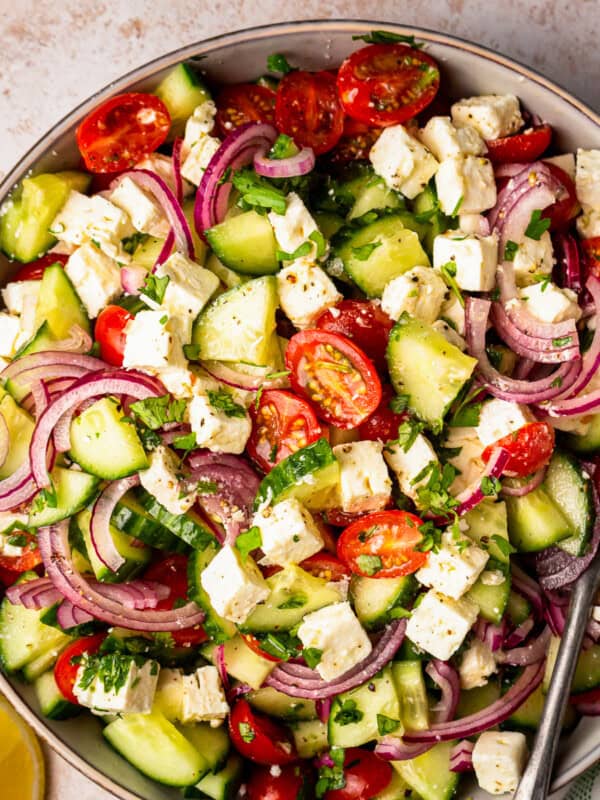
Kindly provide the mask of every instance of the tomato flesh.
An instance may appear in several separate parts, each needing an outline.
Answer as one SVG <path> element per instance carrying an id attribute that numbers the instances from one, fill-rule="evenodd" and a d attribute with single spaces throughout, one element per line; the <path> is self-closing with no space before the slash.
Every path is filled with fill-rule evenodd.
<path id="1" fill-rule="evenodd" d="M 518 134 L 493 140 L 486 141 L 488 151 L 486 156 L 495 164 L 500 164 L 514 162 L 531 162 L 536 160 L 547 150 L 551 143 L 553 131 L 550 125 L 544 123 Z"/>
<path id="2" fill-rule="evenodd" d="M 317 155 L 327 152 L 333 148 L 341 138 L 344 127 L 344 114 L 339 101 L 335 77 L 328 71 L 313 73 L 297 70 L 285 76 L 279 84 L 276 97 L 275 118 L 278 129 L 293 138 L 298 146 L 312 148 Z"/>
<path id="3" fill-rule="evenodd" d="M 427 562 L 427 554 L 415 549 L 423 539 L 419 527 L 424 523 L 417 516 L 405 511 L 391 510 L 376 512 L 365 515 L 348 526 L 342 533 L 338 541 L 338 556 L 354 573 L 369 577 L 380 578 L 397 577 L 413 574 Z"/>
<path id="4" fill-rule="evenodd" d="M 390 317 L 377 305 L 369 301 L 344 299 L 332 309 L 328 309 L 321 314 L 315 322 L 315 326 L 320 329 L 343 335 L 352 340 L 374 363 L 380 372 L 387 370 L 387 364 L 385 355 L 390 332 L 394 324 Z"/>
<path id="5" fill-rule="evenodd" d="M 586 275 L 593 275 L 596 277 L 600 277 L 600 237 L 593 237 L 591 238 L 585 239 L 580 242 L 583 253 Z"/>
<path id="6" fill-rule="evenodd" d="M 347 164 L 353 161 L 368 159 L 371 148 L 382 133 L 383 128 L 370 126 L 346 116 L 342 136 L 331 153 L 331 161 L 335 164 Z"/>
<path id="7" fill-rule="evenodd" d="M 23 551 L 21 555 L 17 556 L 0 555 L 0 568 L 12 571 L 14 573 L 21 573 L 33 569 L 43 562 L 37 544 L 37 540 L 35 536 L 26 531 L 16 530 L 12 534 L 19 537 L 20 542 L 23 537 Z"/>
<path id="8" fill-rule="evenodd" d="M 571 178 L 564 170 L 552 163 L 544 162 L 550 171 L 562 184 L 565 190 L 564 197 L 546 208 L 542 213 L 542 217 L 550 219 L 551 221 L 550 229 L 554 231 L 563 229 L 568 226 L 573 218 L 579 212 L 579 206 L 576 194 L 575 184 Z"/>
<path id="9" fill-rule="evenodd" d="M 237 701 L 229 716 L 229 730 L 231 739 L 234 746 L 242 756 L 258 764 L 269 765 L 287 765 L 299 759 L 287 730 L 267 716 L 254 712 L 246 700 L 241 699 Z"/>
<path id="10" fill-rule="evenodd" d="M 133 317 L 126 309 L 115 305 L 109 305 L 101 311 L 97 319 L 95 329 L 95 338 L 99 345 L 102 359 L 113 366 L 122 366 L 126 339 L 125 327 Z"/>
<path id="11" fill-rule="evenodd" d="M 156 95 L 132 92 L 115 96 L 93 110 L 83 121 L 77 130 L 77 144 L 88 170 L 95 173 L 119 172 L 131 168 L 144 156 L 156 150 L 165 140 L 169 132 L 171 122 L 169 113 L 164 103 Z"/>
<path id="12" fill-rule="evenodd" d="M 218 128 L 222 135 L 226 136 L 238 127 L 249 122 L 261 122 L 273 124 L 275 116 L 275 93 L 267 87 L 251 84 L 239 84 L 222 89 L 216 100 L 217 110 L 216 121 Z"/>
<path id="13" fill-rule="evenodd" d="M 251 435 L 247 446 L 249 455 L 266 473 L 284 458 L 322 437 L 323 431 L 312 408 L 309 403 L 287 391 L 274 389 L 262 393 L 257 408 L 255 403 L 250 408 L 253 425 Z"/>
<path id="14" fill-rule="evenodd" d="M 373 752 L 357 748 L 350 748 L 345 751 L 344 758 L 344 767 L 345 787 L 327 791 L 324 796 L 325 800 L 370 800 L 379 794 L 388 786 L 392 779 L 392 768 L 389 763 L 378 758 Z"/>
<path id="15" fill-rule="evenodd" d="M 300 565 L 304 570 L 315 576 L 331 581 L 338 581 L 350 576 L 350 572 L 346 564 L 337 557 L 329 553 L 322 551 L 304 560 Z"/>
<path id="16" fill-rule="evenodd" d="M 54 675 L 56 683 L 60 691 L 67 700 L 76 705 L 80 704 L 73 692 L 80 658 L 84 654 L 93 654 L 98 652 L 102 643 L 106 637 L 107 633 L 100 633 L 94 635 L 80 638 L 72 643 L 59 655 L 54 668 Z"/>
<path id="17" fill-rule="evenodd" d="M 266 660 L 279 663 L 281 659 L 274 655 L 262 649 L 260 642 L 261 641 L 251 634 L 243 633 L 241 635 L 248 647 L 255 653 Z M 280 572 L 280 569 L 275 570 Z"/>
<path id="18" fill-rule="evenodd" d="M 68 260 L 68 256 L 64 254 L 52 253 L 48 253 L 43 256 L 35 260 L 20 267 L 12 279 L 13 282 L 20 282 L 38 280 L 42 279 L 44 272 L 47 267 L 57 263 L 64 266 Z"/>
<path id="19" fill-rule="evenodd" d="M 406 420 L 408 416 L 408 412 L 396 413 L 391 409 L 390 403 L 396 394 L 389 385 L 382 386 L 382 396 L 381 401 L 377 408 L 369 418 L 359 426 L 358 431 L 361 440 L 367 440 L 380 441 L 384 443 L 397 438 L 399 425 Z"/>
<path id="20" fill-rule="evenodd" d="M 312 796 L 311 789 L 314 783 L 314 777 L 306 766 L 294 766 L 290 765 L 284 767 L 277 774 L 273 774 L 268 767 L 255 767 L 252 772 L 247 784 L 247 793 L 248 800 L 301 800 Z"/>
<path id="21" fill-rule="evenodd" d="M 374 44 L 357 51 L 343 62 L 338 72 L 338 88 L 343 108 L 349 116 L 368 125 L 384 127 L 401 123 L 415 116 L 433 101 L 439 87 L 440 75 L 437 63 L 427 54 L 403 44 Z"/>
<path id="22" fill-rule="evenodd" d="M 504 470 L 505 474 L 516 477 L 524 477 L 537 471 L 546 465 L 550 459 L 554 450 L 555 436 L 553 427 L 544 421 L 529 423 L 512 433 L 485 448 L 482 454 L 482 459 L 486 463 L 490 460 L 493 450 L 498 447 L 502 447 L 509 451 L 510 457 Z"/>
<path id="23" fill-rule="evenodd" d="M 171 610 L 178 604 L 188 599 L 188 585 L 187 572 L 188 560 L 185 555 L 175 554 L 166 557 L 152 565 L 146 572 L 146 578 L 168 586 L 170 590 L 169 596 L 159 602 L 156 607 L 157 610 Z M 181 647 L 195 647 L 207 640 L 208 636 L 200 624 L 192 627 L 181 630 L 172 631 L 171 636 L 175 645 Z"/>
<path id="24" fill-rule="evenodd" d="M 358 426 L 375 410 L 381 400 L 381 383 L 375 366 L 359 348 L 345 336 L 321 330 L 305 330 L 294 335 L 287 346 L 285 358 L 293 389 L 312 403 L 321 419 L 340 428 L 346 429 Z"/>

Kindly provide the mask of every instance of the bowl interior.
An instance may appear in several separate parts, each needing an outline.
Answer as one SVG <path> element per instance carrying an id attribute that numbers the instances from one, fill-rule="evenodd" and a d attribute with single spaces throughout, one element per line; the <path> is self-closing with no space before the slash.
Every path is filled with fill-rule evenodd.
<path id="1" fill-rule="evenodd" d="M 29 152 L 0 185 L 0 203 L 27 171 L 42 172 L 76 167 L 79 161 L 74 135 L 78 123 L 98 102 L 113 94 L 131 89 L 152 90 L 171 66 L 182 60 L 193 60 L 211 83 L 231 83 L 252 80 L 264 72 L 268 55 L 275 52 L 285 53 L 291 63 L 310 69 L 321 69 L 336 65 L 350 52 L 363 44 L 352 40 L 352 36 L 383 25 L 367 21 L 318 21 L 298 23 L 287 23 L 234 33 L 183 48 L 134 71 L 88 100 L 62 121 Z M 400 33 L 415 33 L 441 65 L 444 86 L 450 97 L 494 93 L 511 93 L 519 96 L 524 106 L 551 123 L 555 129 L 557 152 L 572 151 L 578 147 L 600 147 L 600 118 L 569 94 L 530 70 L 477 46 L 440 34 L 385 23 L 385 28 Z M 0 675 L 0 687 L 46 740 L 77 768 L 123 800 L 165 800 L 182 797 L 180 791 L 161 786 L 146 779 L 112 750 L 102 739 L 100 723 L 89 715 L 70 721 L 57 723 L 40 718 L 32 689 L 16 680 L 8 680 Z M 588 717 L 563 741 L 553 789 L 558 789 L 590 765 L 600 754 L 600 721 Z M 0 254 L 0 284 L 8 280 L 14 267 Z M 479 798 L 490 797 L 466 786 L 461 797 Z"/>

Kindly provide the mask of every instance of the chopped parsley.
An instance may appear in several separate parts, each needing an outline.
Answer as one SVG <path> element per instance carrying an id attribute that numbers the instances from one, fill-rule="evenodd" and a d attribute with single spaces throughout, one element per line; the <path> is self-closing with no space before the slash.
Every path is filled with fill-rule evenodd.
<path id="1" fill-rule="evenodd" d="M 551 220 L 547 218 L 542 218 L 542 210 L 537 209 L 532 212 L 530 221 L 525 231 L 525 236 L 538 242 L 545 231 L 546 232 L 550 226 Z"/>
<path id="2" fill-rule="evenodd" d="M 322 650 L 315 648 L 304 648 L 302 651 L 302 655 L 306 663 L 311 669 L 315 669 L 315 668 L 320 662 L 323 654 Z"/>
<path id="3" fill-rule="evenodd" d="M 152 451 L 161 445 L 162 441 L 159 435 L 153 430 L 146 428 L 142 428 L 137 431 L 143 446 L 146 451 Z"/>
<path id="4" fill-rule="evenodd" d="M 279 261 L 291 261 L 311 254 L 313 250 L 313 246 L 316 245 L 315 257 L 318 258 L 325 254 L 327 246 L 325 239 L 319 231 L 315 230 L 309 235 L 308 239 L 292 252 L 287 252 L 278 250 L 276 254 Z"/>
<path id="5" fill-rule="evenodd" d="M 482 493 L 486 496 L 494 496 L 500 493 L 501 485 L 500 481 L 497 477 L 483 476 L 480 486 Z"/>
<path id="6" fill-rule="evenodd" d="M 235 545 L 244 561 L 245 561 L 250 552 L 254 551 L 262 545 L 262 537 L 260 529 L 255 525 L 248 530 L 238 535 Z"/>
<path id="7" fill-rule="evenodd" d="M 232 179 L 233 187 L 241 194 L 237 204 L 245 210 L 271 210 L 282 215 L 286 213 L 286 195 L 284 191 L 276 187 L 266 179 L 259 176 L 251 168 L 247 167 L 234 172 Z"/>
<path id="8" fill-rule="evenodd" d="M 334 715 L 333 720 L 337 723 L 342 726 L 359 722 L 363 719 L 364 713 L 358 709 L 356 701 L 349 698 L 344 700 L 339 709 Z"/>
<path id="9" fill-rule="evenodd" d="M 254 740 L 256 735 L 249 723 L 245 722 L 240 722 L 238 727 L 240 735 L 242 739 L 245 743 L 250 743 Z"/>
<path id="10" fill-rule="evenodd" d="M 386 716 L 381 714 L 377 714 L 377 725 L 379 734 L 383 736 L 384 735 L 392 733 L 397 730 L 400 726 L 400 721 Z"/>
<path id="11" fill-rule="evenodd" d="M 519 246 L 517 243 L 509 239 L 506 243 L 504 253 L 504 260 L 509 261 L 514 261 L 517 251 L 518 253 Z"/>
<path id="12" fill-rule="evenodd" d="M 29 539 L 27 535 L 23 533 L 19 534 L 12 534 L 8 536 L 6 540 L 8 545 L 15 547 L 24 548 L 28 543 Z"/>
<path id="13" fill-rule="evenodd" d="M 196 438 L 196 434 L 192 431 L 191 433 L 184 435 L 178 437 L 173 440 L 173 444 L 175 448 L 186 451 L 186 453 L 194 449 L 197 443 Z"/>
<path id="14" fill-rule="evenodd" d="M 352 248 L 353 257 L 360 261 L 367 261 L 375 249 L 381 246 L 382 242 L 372 242 L 361 246 Z"/>
<path id="15" fill-rule="evenodd" d="M 120 652 L 88 654 L 79 657 L 79 662 L 82 666 L 81 676 L 78 683 L 78 687 L 84 690 L 90 687 L 96 678 L 102 685 L 105 692 L 113 691 L 117 693 L 126 685 L 130 672 L 133 666 L 141 667 L 146 663 L 146 659 L 140 655 L 125 654 Z"/>
<path id="16" fill-rule="evenodd" d="M 551 282 L 551 274 L 543 274 L 539 275 L 532 276 L 534 277 L 534 281 L 541 284 L 541 289 L 539 290 L 543 293 L 547 289 Z"/>
<path id="17" fill-rule="evenodd" d="M 552 381 L 551 386 L 553 388 L 558 388 L 562 386 L 563 380 L 561 376 L 558 376 Z"/>
<path id="18" fill-rule="evenodd" d="M 440 272 L 442 277 L 448 286 L 455 295 L 464 309 L 465 306 L 465 301 L 462 294 L 455 277 L 457 272 L 456 262 L 450 261 L 443 264 L 440 268 Z"/>
<path id="19" fill-rule="evenodd" d="M 269 158 L 277 160 L 288 158 L 296 154 L 298 150 L 292 138 L 285 134 L 279 134 L 272 147 L 269 153 Z"/>
<path id="20" fill-rule="evenodd" d="M 406 394 L 400 394 L 395 396 L 391 399 L 389 403 L 389 407 L 394 413 L 398 414 L 402 414 L 407 408 L 409 404 L 410 400 L 410 396 Z"/>
<path id="21" fill-rule="evenodd" d="M 498 534 L 491 535 L 491 540 L 505 557 L 509 557 L 511 554 L 516 552 L 516 548 L 505 538 Z"/>
<path id="22" fill-rule="evenodd" d="M 572 342 L 572 336 L 567 336 L 563 337 L 557 338 L 552 339 L 552 343 L 554 347 L 560 348 L 564 347 L 568 345 Z"/>
<path id="23" fill-rule="evenodd" d="M 146 242 L 150 236 L 148 234 L 137 231 L 130 236 L 123 238 L 121 242 L 123 250 L 130 255 L 132 255 L 138 247 Z"/>
<path id="24" fill-rule="evenodd" d="M 246 416 L 246 409 L 241 405 L 235 402 L 231 393 L 224 389 L 217 390 L 208 390 L 207 393 L 209 401 L 212 407 L 223 412 L 228 418 L 238 417 L 242 418 Z"/>
<path id="25" fill-rule="evenodd" d="M 160 305 L 163 301 L 169 281 L 169 276 L 158 277 L 150 272 L 146 277 L 141 294 L 150 300 Z"/>
<path id="26" fill-rule="evenodd" d="M 267 68 L 270 73 L 280 73 L 285 75 L 294 70 L 295 68 L 291 67 L 285 56 L 279 53 L 275 53 L 268 56 L 267 61 Z"/>
<path id="27" fill-rule="evenodd" d="M 442 466 L 436 462 L 432 461 L 410 482 L 417 487 L 418 507 L 423 511 L 428 511 L 437 516 L 455 516 L 455 508 L 460 504 L 449 492 L 449 488 L 458 474 L 456 468 L 448 462 Z"/>
<path id="28" fill-rule="evenodd" d="M 377 555 L 361 554 L 356 559 L 356 563 L 361 573 L 370 576 L 377 574 L 381 570 L 383 566 L 381 558 Z"/>
<path id="29" fill-rule="evenodd" d="M 288 609 L 300 608 L 307 604 L 308 599 L 305 595 L 299 594 L 290 596 L 288 600 L 284 602 L 276 607 L 283 610 Z"/>
<path id="30" fill-rule="evenodd" d="M 215 481 L 205 480 L 199 480 L 196 485 L 198 494 L 203 495 L 209 495 L 216 494 L 218 490 L 218 485 Z"/>
<path id="31" fill-rule="evenodd" d="M 459 211 L 464 201 L 464 195 L 461 195 L 458 200 L 454 208 L 450 214 L 451 217 L 457 217 L 459 213 Z M 458 239 L 455 240 L 461 241 L 467 237 L 462 237 Z"/>
<path id="32" fill-rule="evenodd" d="M 397 444 L 404 452 L 408 452 L 414 443 L 424 427 L 423 423 L 417 421 L 413 419 L 408 419 L 400 424 L 398 430 L 398 438 L 389 444 Z"/>
<path id="33" fill-rule="evenodd" d="M 31 513 L 36 514 L 41 512 L 48 508 L 56 508 L 58 504 L 57 494 L 53 486 L 50 488 L 45 488 L 40 490 L 34 499 L 31 508 Z"/>
<path id="34" fill-rule="evenodd" d="M 425 44 L 417 41 L 413 35 L 399 34 L 383 30 L 373 30 L 368 34 L 356 35 L 351 38 L 354 40 L 361 40 L 369 44 L 376 44 L 399 43 L 406 44 L 415 49 L 421 49 Z"/>
<path id="35" fill-rule="evenodd" d="M 286 661 L 301 654 L 300 649 L 301 643 L 299 639 L 291 633 L 282 631 L 259 634 L 255 634 L 260 644 L 260 648 L 271 655 L 282 660 Z"/>
<path id="36" fill-rule="evenodd" d="M 160 396 L 148 398 L 134 402 L 130 406 L 131 411 L 151 430 L 156 430 L 171 422 L 183 422 L 186 408 L 186 404 L 185 400 L 175 400 L 168 394 Z"/>
<path id="37" fill-rule="evenodd" d="M 418 530 L 422 535 L 422 539 L 416 549 L 422 552 L 428 552 L 430 551 L 437 552 L 441 544 L 442 530 L 435 525 L 433 521 L 429 520 L 419 526 Z"/>
<path id="38" fill-rule="evenodd" d="M 346 785 L 344 769 L 345 755 L 344 749 L 336 747 L 332 747 L 329 752 L 329 756 L 334 766 L 326 766 L 321 759 L 322 766 L 319 767 L 317 782 L 315 788 L 315 794 L 317 798 L 323 798 L 329 790 L 343 789 Z"/>

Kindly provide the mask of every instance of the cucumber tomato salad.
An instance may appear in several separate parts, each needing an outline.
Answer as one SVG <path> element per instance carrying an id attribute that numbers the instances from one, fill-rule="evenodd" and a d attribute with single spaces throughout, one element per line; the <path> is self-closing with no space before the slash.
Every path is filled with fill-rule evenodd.
<path id="1" fill-rule="evenodd" d="M 100 104 L 77 128 L 80 168 L 25 177 L 0 209 L 0 246 L 11 262 L 0 315 L 0 580 L 0 664 L 33 685 L 42 715 L 55 720 L 93 713 L 110 745 L 143 774 L 195 798 L 370 800 L 446 800 L 456 793 L 462 773 L 473 773 L 481 788 L 497 795 L 516 789 L 543 707 L 574 584 L 600 546 L 596 457 L 600 450 L 600 149 L 561 153 L 551 126 L 509 94 L 448 98 L 437 62 L 412 38 L 374 30 L 337 69 L 311 73 L 275 53 L 258 81 L 219 87 L 181 63 L 150 93 L 125 93 Z M 600 604 L 590 618 L 563 727 L 568 732 L 582 715 L 600 713 Z"/>

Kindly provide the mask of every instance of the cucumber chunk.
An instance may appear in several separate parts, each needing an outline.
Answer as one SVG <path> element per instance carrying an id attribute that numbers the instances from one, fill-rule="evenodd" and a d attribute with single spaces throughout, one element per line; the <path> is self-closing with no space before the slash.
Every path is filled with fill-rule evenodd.
<path id="1" fill-rule="evenodd" d="M 429 708 L 421 661 L 394 661 L 391 666 L 393 678 L 400 704 L 400 718 L 405 730 L 426 730 L 429 726 Z"/>
<path id="2" fill-rule="evenodd" d="M 535 690 L 525 701 L 500 727 L 504 730 L 515 730 L 524 732 L 535 731 L 538 729 L 545 703 L 545 696 L 542 690 L 542 686 L 540 684 Z M 572 729 L 578 720 L 578 716 L 572 705 L 567 705 L 565 713 L 562 722 L 562 730 L 567 731 Z"/>
<path id="3" fill-rule="evenodd" d="M 342 260 L 346 272 L 360 289 L 370 297 L 381 297 L 384 288 L 391 280 L 418 265 L 429 265 L 429 258 L 421 246 L 418 234 L 414 229 L 420 227 L 408 213 L 395 213 L 346 234 L 342 230 L 338 235 L 341 243 L 334 247 L 334 254 Z M 364 249 L 372 246 L 369 251 Z"/>
<path id="4" fill-rule="evenodd" d="M 359 218 L 371 210 L 398 209 L 404 207 L 404 199 L 400 194 L 389 188 L 381 177 L 377 176 L 371 168 L 367 168 L 360 171 L 358 176 L 346 182 L 340 187 L 342 192 L 346 192 L 354 198 L 354 202 L 347 215 L 348 220 Z"/>
<path id="5" fill-rule="evenodd" d="M 24 262 L 30 262 L 41 256 L 56 243 L 56 239 L 49 231 L 52 222 L 64 204 L 71 190 L 86 192 L 91 180 L 91 175 L 72 171 L 66 171 L 53 174 L 46 173 L 24 179 L 3 206 L 0 215 L 0 249 L 4 251 L 9 258 Z"/>
<path id="6" fill-rule="evenodd" d="M 6 478 L 13 474 L 29 456 L 29 447 L 34 427 L 34 423 L 31 417 L 26 411 L 19 407 L 11 395 L 7 393 L 4 389 L 0 388 L 0 414 L 3 418 L 9 433 L 9 446 L 6 458 L 0 469 L 0 479 Z"/>
<path id="7" fill-rule="evenodd" d="M 113 480 L 133 474 L 139 470 L 148 468 L 148 460 L 134 425 L 122 420 L 124 413 L 117 401 L 107 397 L 96 402 L 72 421 L 70 430 L 71 442 L 70 455 L 84 470 L 101 478 Z"/>
<path id="8" fill-rule="evenodd" d="M 224 643 L 224 656 L 227 672 L 234 678 L 249 685 L 253 689 L 259 689 L 274 667 L 275 663 L 264 658 L 256 653 L 247 646 L 242 636 L 238 635 Z M 208 643 L 201 648 L 202 655 L 208 660 L 215 664 L 215 644 Z"/>
<path id="9" fill-rule="evenodd" d="M 531 604 L 517 592 L 511 590 L 508 601 L 506 611 L 512 623 L 517 626 L 524 622 L 531 615 L 532 609 Z"/>
<path id="10" fill-rule="evenodd" d="M 242 275 L 226 266 L 218 259 L 215 253 L 211 252 L 206 261 L 206 268 L 213 272 L 225 286 L 229 289 L 233 288 L 251 279 L 251 276 Z"/>
<path id="11" fill-rule="evenodd" d="M 196 107 L 211 99 L 209 92 L 190 65 L 182 61 L 165 76 L 154 92 L 165 104 L 171 118 L 171 126 L 168 139 L 172 139 L 183 134 L 188 117 L 192 114 Z"/>
<path id="12" fill-rule="evenodd" d="M 271 687 L 265 686 L 248 694 L 247 699 L 250 704 L 259 711 L 287 721 L 295 721 L 315 719 L 317 715 L 315 701 L 311 700 L 291 697 Z"/>
<path id="13" fill-rule="evenodd" d="M 573 531 L 568 519 L 563 511 L 551 498 L 545 487 L 542 485 L 523 497 L 506 497 L 510 541 L 515 548 L 521 552 L 533 552 L 542 550 L 572 535 Z"/>
<path id="14" fill-rule="evenodd" d="M 240 627 L 244 630 L 251 632 L 286 631 L 291 630 L 309 613 L 342 600 L 341 596 L 337 588 L 333 588 L 326 580 L 312 575 L 296 565 L 290 565 L 266 579 L 271 593 L 264 603 L 260 603 Z"/>
<path id="15" fill-rule="evenodd" d="M 231 217 L 204 232 L 212 249 L 221 262 L 231 269 L 243 274 L 262 275 L 275 273 L 280 268 L 277 256 L 277 242 L 271 225 L 267 217 L 251 210 L 236 216 Z"/>
<path id="16" fill-rule="evenodd" d="M 327 724 L 318 719 L 302 721 L 294 723 L 290 726 L 296 749 L 300 758 L 313 758 L 329 748 L 328 734 L 328 728 Z"/>
<path id="17" fill-rule="evenodd" d="M 354 575 L 351 581 L 350 590 L 356 615 L 363 626 L 369 630 L 382 627 L 393 619 L 393 609 L 400 607 L 406 607 L 412 600 L 416 594 L 418 587 L 417 581 L 412 575 L 396 578 L 371 578 Z"/>
<path id="18" fill-rule="evenodd" d="M 256 510 L 265 503 L 276 503 L 294 496 L 310 510 L 320 510 L 333 507 L 338 504 L 337 489 L 339 478 L 339 465 L 330 445 L 324 438 L 299 450 L 279 462 L 263 479 L 259 487 L 255 503 Z"/>
<path id="19" fill-rule="evenodd" d="M 61 265 L 56 264 L 48 267 L 44 270 L 37 302 L 35 314 L 36 327 L 47 321 L 50 334 L 58 340 L 68 337 L 72 327 L 76 325 L 85 331 L 89 333 L 90 329 L 90 322 L 86 312 L 67 274 Z"/>
<path id="20" fill-rule="evenodd" d="M 495 624 L 501 623 L 510 596 L 511 580 L 510 569 L 508 565 L 490 558 L 486 565 L 485 570 L 473 586 L 467 593 L 467 598 L 478 605 L 480 609 L 480 615 L 486 620 Z M 503 582 L 490 584 L 486 578 L 486 573 L 497 573 L 498 580 L 501 573 L 504 578 Z"/>
<path id="21" fill-rule="evenodd" d="M 441 431 L 445 414 L 473 372 L 477 363 L 475 359 L 463 353 L 430 326 L 404 313 L 391 331 L 387 351 L 387 361 L 393 386 L 397 393 L 409 395 L 409 408 L 435 432 Z"/>
<path id="22" fill-rule="evenodd" d="M 488 550 L 490 557 L 505 564 L 510 564 L 510 555 L 495 542 L 494 537 L 499 537 L 509 542 L 507 513 L 506 504 L 502 501 L 485 500 L 462 517 L 469 526 L 466 531 L 467 535 L 478 544 Z"/>
<path id="23" fill-rule="evenodd" d="M 392 762 L 394 767 L 409 786 L 423 800 L 450 800 L 454 795 L 458 785 L 459 775 L 450 770 L 450 754 L 456 742 L 442 742 L 435 745 L 430 750 L 414 759 L 400 762 Z"/>
<path id="24" fill-rule="evenodd" d="M 558 546 L 574 557 L 584 555 L 592 535 L 594 518 L 592 488 L 590 477 L 585 477 L 582 467 L 576 459 L 566 453 L 556 450 L 551 458 L 544 481 L 544 485 L 549 495 L 562 512 L 569 522 L 573 531 L 573 535 L 558 542 Z"/>
<path id="25" fill-rule="evenodd" d="M 206 615 L 203 626 L 209 636 L 217 643 L 223 643 L 235 636 L 237 629 L 235 624 L 221 617 L 214 609 L 207 594 L 201 584 L 201 574 L 218 552 L 219 548 L 218 543 L 214 541 L 203 550 L 194 550 L 190 555 L 188 563 L 188 595 L 199 607 L 203 609 Z"/>
<path id="26" fill-rule="evenodd" d="M 424 220 L 427 219 L 426 225 L 427 231 L 421 239 L 428 254 L 432 257 L 433 249 L 433 242 L 436 236 L 453 227 L 451 218 L 447 217 L 441 213 L 438 200 L 435 191 L 432 186 L 427 186 L 413 201 L 413 213 Z"/>
<path id="27" fill-rule="evenodd" d="M 240 361 L 256 365 L 267 365 L 276 340 L 275 326 L 275 313 L 278 306 L 277 280 L 272 276 L 263 276 L 249 281 L 233 288 L 216 298 L 198 315 L 193 328 L 192 341 L 198 348 L 198 359 L 205 360 Z"/>
<path id="28" fill-rule="evenodd" d="M 581 455 L 592 455 L 600 452 L 600 413 L 591 416 L 589 430 L 584 434 L 563 434 L 561 440 L 567 448 Z"/>
<path id="29" fill-rule="evenodd" d="M 225 766 L 230 750 L 230 742 L 226 726 L 212 728 L 209 723 L 198 723 L 194 725 L 185 725 L 178 727 L 180 731 L 205 759 L 207 770 L 214 773 L 220 770 Z"/>
<path id="30" fill-rule="evenodd" d="M 30 514 L 29 525 L 36 528 L 53 524 L 75 514 L 85 507 L 96 494 L 100 483 L 98 478 L 81 471 L 59 467 L 52 469 L 51 478 L 55 494 L 56 505 L 45 504 L 43 508 Z"/>
<path id="31" fill-rule="evenodd" d="M 190 787 L 184 791 L 184 798 L 208 798 L 212 800 L 234 800 L 237 796 L 242 781 L 243 771 L 243 759 L 236 753 L 232 753 L 223 769 L 219 773 L 206 775 L 195 787 Z"/>
<path id="32" fill-rule="evenodd" d="M 104 737 L 120 754 L 143 774 L 165 785 L 184 787 L 196 783 L 207 771 L 207 760 L 181 732 L 159 712 L 153 711 L 148 714 L 133 713 L 124 715 L 109 723 L 103 730 Z"/>
<path id="33" fill-rule="evenodd" d="M 411 797 L 410 788 L 397 771 L 393 771 L 390 783 L 379 793 L 373 797 L 373 800 L 404 800 Z"/>
<path id="34" fill-rule="evenodd" d="M 164 245 L 164 239 L 149 236 L 139 241 L 132 255 L 132 262 L 137 266 L 143 267 L 149 271 L 153 268 Z"/>
<path id="35" fill-rule="evenodd" d="M 493 704 L 501 695 L 501 690 L 499 682 L 496 678 L 491 677 L 485 685 L 467 690 L 461 690 L 460 694 L 459 703 L 457 707 L 456 718 L 462 718 L 475 714 Z"/>
<path id="36" fill-rule="evenodd" d="M 55 344 L 55 340 L 50 332 L 48 323 L 44 322 L 37 330 L 31 339 L 23 345 L 19 351 L 15 354 L 15 360 L 23 356 L 40 352 L 47 350 L 52 350 Z M 21 402 L 29 392 L 31 387 L 26 377 L 26 372 L 24 377 L 10 378 L 6 381 L 5 388 L 17 402 Z"/>
<path id="37" fill-rule="evenodd" d="M 58 720 L 66 719 L 80 713 L 81 707 L 75 705 L 68 701 L 61 692 L 56 683 L 53 670 L 51 670 L 40 675 L 35 681 L 34 686 L 34 690 L 42 713 L 46 718 Z"/>
<path id="38" fill-rule="evenodd" d="M 215 544 L 215 537 L 199 514 L 192 509 L 182 515 L 172 514 L 160 504 L 156 500 L 149 492 L 142 489 L 136 492 L 136 500 L 146 513 L 161 526 L 186 544 L 196 549 L 203 550 Z"/>
<path id="39" fill-rule="evenodd" d="M 571 688 L 572 693 L 575 694 L 597 688 L 600 684 L 600 645 L 593 645 L 589 649 L 581 651 L 576 668 Z"/>
<path id="40" fill-rule="evenodd" d="M 131 538 L 110 524 L 109 531 L 116 548 L 125 561 L 116 573 L 111 570 L 99 559 L 91 539 L 90 526 L 92 512 L 84 508 L 76 517 L 76 523 L 84 541 L 86 552 L 95 576 L 100 581 L 110 583 L 118 583 L 133 577 L 143 569 L 149 562 L 151 558 L 151 550 L 147 547 L 134 545 Z"/>
<path id="41" fill-rule="evenodd" d="M 111 518 L 111 524 L 124 533 L 154 548 L 171 552 L 187 552 L 187 544 L 164 527 L 160 521 L 150 516 L 131 491 L 130 492 L 123 496 L 116 506 Z"/>
<path id="42" fill-rule="evenodd" d="M 44 673 L 52 668 L 61 652 L 66 647 L 70 640 L 63 643 L 59 646 L 52 647 L 43 653 L 34 660 L 26 664 L 22 669 L 23 678 L 29 683 L 33 683 Z M 50 625 L 47 621 L 47 610 L 41 615 L 40 620 L 44 625 Z M 63 632 L 60 626 L 53 626 L 58 628 Z"/>

